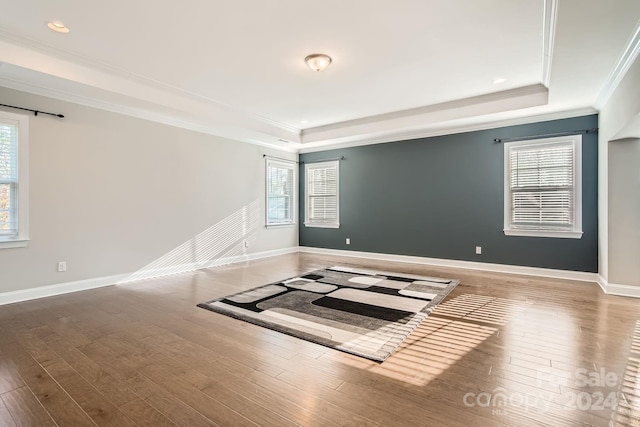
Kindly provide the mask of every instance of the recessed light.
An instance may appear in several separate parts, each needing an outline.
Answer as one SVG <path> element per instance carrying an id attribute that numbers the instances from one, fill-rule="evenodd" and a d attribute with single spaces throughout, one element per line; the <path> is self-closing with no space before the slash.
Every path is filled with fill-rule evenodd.
<path id="1" fill-rule="evenodd" d="M 301 120 L 300 123 L 302 124 L 306 124 L 310 122 L 307 120 Z"/>
<path id="2" fill-rule="evenodd" d="M 501 84 L 507 81 L 507 79 L 505 78 L 495 78 L 497 79 L 493 80 L 493 84 Z"/>
<path id="3" fill-rule="evenodd" d="M 55 20 L 57 21 L 51 21 L 46 25 L 52 30 L 61 33 L 68 33 L 70 30 L 63 22 Z"/>

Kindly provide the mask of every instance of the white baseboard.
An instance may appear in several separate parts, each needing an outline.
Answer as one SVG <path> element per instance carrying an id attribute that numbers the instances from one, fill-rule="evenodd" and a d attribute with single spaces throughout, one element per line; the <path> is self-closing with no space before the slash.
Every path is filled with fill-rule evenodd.
<path id="1" fill-rule="evenodd" d="M 165 276 L 171 274 L 176 274 L 206 268 L 260 259 L 275 256 L 298 252 L 298 247 L 287 248 L 223 258 L 205 262 L 188 263 L 169 267 L 155 269 L 149 273 L 149 276 L 141 277 L 135 273 L 131 273 L 100 277 L 32 288 L 21 290 L 0 293 L 0 306 L 3 305 L 47 297 L 87 290 L 118 284 L 122 284 L 146 278 Z"/>
<path id="2" fill-rule="evenodd" d="M 318 254 L 363 258 L 427 265 L 485 271 L 506 273 L 581 281 L 598 284 L 605 294 L 629 297 L 640 298 L 640 286 L 626 285 L 608 283 L 602 276 L 597 273 L 582 272 L 565 270 L 497 264 L 444 259 L 410 256 L 330 249 L 311 247 L 299 247 L 299 252 Z"/>
<path id="3" fill-rule="evenodd" d="M 76 281 L 52 285 L 38 287 L 2 293 L 0 293 L 0 305 L 4 305 L 19 302 L 47 297 L 59 295 L 113 285 L 128 275 L 121 274 L 119 275 L 107 276 Z"/>
<path id="4" fill-rule="evenodd" d="M 159 266 L 159 267 L 146 266 L 135 272 L 126 275 L 116 284 L 122 284 L 162 277 L 190 272 L 202 269 L 248 261 L 249 257 L 245 254 L 240 255 L 218 258 L 211 260 L 184 263 L 172 265 Z"/>
<path id="5" fill-rule="evenodd" d="M 300 247 L 300 252 L 319 254 L 332 255 L 382 260 L 434 266 L 486 271 L 544 277 L 565 279 L 589 282 L 597 282 L 598 274 L 594 273 L 553 269 L 510 265 L 454 260 L 413 256 L 351 251 L 319 248 L 311 247 Z"/>
<path id="6" fill-rule="evenodd" d="M 125 276 L 118 284 L 122 284 L 177 274 L 185 273 L 207 268 L 211 268 L 250 261 L 264 258 L 298 252 L 298 247 L 290 247 L 281 249 L 265 251 L 256 253 L 235 255 L 226 257 L 217 258 L 210 260 L 151 268 L 145 268 Z"/>
<path id="7" fill-rule="evenodd" d="M 640 298 L 640 286 L 626 285 L 611 283 L 608 282 L 605 278 L 600 275 L 598 275 L 597 283 L 606 294 L 629 297 Z"/>
<path id="8" fill-rule="evenodd" d="M 117 284 L 121 284 L 143 279 L 187 272 L 207 268 L 255 260 L 298 252 L 305 253 L 362 258 L 436 266 L 505 273 L 574 280 L 595 283 L 607 294 L 640 298 L 640 286 L 625 285 L 609 283 L 603 277 L 596 273 L 581 272 L 542 268 L 486 263 L 411 256 L 307 247 L 292 247 L 217 259 L 212 261 L 182 264 L 182 265 L 156 269 L 141 277 L 135 273 L 123 274 L 88 279 L 15 291 L 0 293 L 0 306 L 8 304 L 92 289 Z"/>

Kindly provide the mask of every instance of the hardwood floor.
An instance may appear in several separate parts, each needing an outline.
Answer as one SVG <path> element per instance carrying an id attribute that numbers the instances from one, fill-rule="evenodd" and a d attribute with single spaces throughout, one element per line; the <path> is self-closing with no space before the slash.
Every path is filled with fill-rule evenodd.
<path id="1" fill-rule="evenodd" d="M 534 425 L 571 426 L 640 425 L 640 300 L 604 295 L 595 284 L 534 277 L 305 254 L 292 254 L 252 262 L 0 307 L 0 426 L 152 426 L 427 425 L 465 426 Z M 198 303 L 331 265 L 345 265 L 460 279 L 461 283 L 386 362 L 379 364 L 195 307 Z"/>

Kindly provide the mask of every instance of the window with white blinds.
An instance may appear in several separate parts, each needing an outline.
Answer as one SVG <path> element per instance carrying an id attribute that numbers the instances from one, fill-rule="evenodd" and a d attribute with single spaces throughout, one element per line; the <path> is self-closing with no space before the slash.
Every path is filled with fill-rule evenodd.
<path id="1" fill-rule="evenodd" d="M 306 164 L 305 168 L 306 194 L 306 207 L 305 226 L 314 227 L 339 228 L 339 161 L 332 161 L 326 162 Z"/>
<path id="2" fill-rule="evenodd" d="M 266 226 L 290 225 L 295 223 L 295 163 L 282 161 L 266 158 Z"/>
<path id="3" fill-rule="evenodd" d="M 505 170 L 504 231 L 506 235 L 577 238 L 582 237 L 581 204 L 581 135 L 573 135 L 568 137 L 541 139 L 506 143 L 504 147 L 505 159 Z"/>
<path id="4" fill-rule="evenodd" d="M 14 114 L 0 111 L 0 248 L 22 247 L 26 246 L 28 239 L 28 212 L 27 199 L 28 193 L 27 189 L 28 169 L 28 116 Z"/>

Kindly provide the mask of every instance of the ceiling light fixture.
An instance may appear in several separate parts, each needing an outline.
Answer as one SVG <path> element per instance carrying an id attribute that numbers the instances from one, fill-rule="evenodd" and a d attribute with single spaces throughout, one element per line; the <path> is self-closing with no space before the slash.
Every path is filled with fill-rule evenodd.
<path id="1" fill-rule="evenodd" d="M 505 78 L 495 78 L 497 79 L 493 80 L 493 84 L 498 85 L 496 84 L 500 84 L 505 82 L 508 80 Z"/>
<path id="2" fill-rule="evenodd" d="M 305 57 L 305 61 L 309 68 L 317 72 L 323 71 L 331 64 L 332 60 L 328 55 L 324 54 L 311 54 Z"/>
<path id="3" fill-rule="evenodd" d="M 70 31 L 68 27 L 63 23 L 60 21 L 51 21 L 46 25 L 52 30 L 61 33 L 67 33 Z"/>

